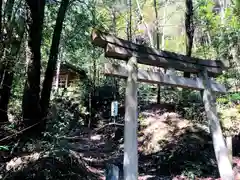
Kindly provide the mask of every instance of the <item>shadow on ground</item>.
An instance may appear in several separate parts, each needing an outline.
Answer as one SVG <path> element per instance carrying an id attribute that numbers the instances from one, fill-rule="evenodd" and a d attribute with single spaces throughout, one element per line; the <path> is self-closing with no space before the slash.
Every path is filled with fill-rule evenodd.
<path id="1" fill-rule="evenodd" d="M 99 174 L 92 172 L 86 165 L 84 161 L 73 153 L 59 155 L 55 157 L 48 156 L 48 157 L 41 156 L 39 157 L 36 156 L 40 155 L 35 153 L 21 158 L 17 158 L 12 160 L 12 167 L 16 167 L 16 169 L 9 169 L 7 173 L 4 175 L 3 179 L 8 180 L 45 180 L 49 179 L 62 180 L 81 180 L 79 179 L 86 180 L 99 180 Z M 8 169 L 9 164 L 4 168 Z"/>
<path id="2" fill-rule="evenodd" d="M 175 138 L 170 141 L 165 140 L 161 140 L 158 142 L 162 149 L 153 153 L 145 154 L 144 151 L 140 153 L 140 157 L 139 157 L 141 164 L 139 168 L 142 174 L 148 173 L 149 175 L 156 176 L 156 175 L 163 176 L 168 176 L 175 177 L 180 175 L 184 175 L 189 177 L 194 176 L 203 178 L 212 177 L 218 177 L 218 174 L 213 150 L 209 135 L 196 127 L 192 128 L 187 127 L 181 135 L 178 134 L 180 130 L 177 126 L 171 135 Z M 149 142 L 149 136 L 147 141 Z"/>
<path id="3" fill-rule="evenodd" d="M 171 105 L 151 105 L 142 109 L 139 118 L 140 129 L 139 136 L 139 180 L 155 180 L 164 179 L 168 180 L 175 179 L 210 179 L 219 177 L 214 154 L 211 138 L 208 132 L 199 124 L 194 123 L 183 118 L 174 112 L 174 107 Z M 117 165 L 120 170 L 120 179 L 122 179 L 123 171 L 123 126 L 110 125 L 100 129 L 98 128 L 82 133 L 84 130 L 76 130 L 71 136 L 75 138 L 66 139 L 68 144 L 68 151 L 66 154 L 48 157 L 44 157 L 39 158 L 33 162 L 30 162 L 20 169 L 10 173 L 6 179 L 46 179 L 47 176 L 50 179 L 87 179 L 91 180 L 98 179 L 103 179 L 105 167 L 109 163 Z M 238 138 L 234 138 L 233 143 L 234 154 L 238 154 L 240 151 L 238 144 L 240 142 Z M 240 162 L 235 165 L 240 167 Z"/>

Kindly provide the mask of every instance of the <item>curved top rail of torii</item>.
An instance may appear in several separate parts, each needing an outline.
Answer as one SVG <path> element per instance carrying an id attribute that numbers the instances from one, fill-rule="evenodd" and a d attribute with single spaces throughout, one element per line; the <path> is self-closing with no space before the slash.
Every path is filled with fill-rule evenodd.
<path id="1" fill-rule="evenodd" d="M 198 73 L 206 69 L 210 77 L 215 77 L 223 73 L 221 72 L 227 68 L 222 61 L 218 60 L 206 60 L 198 58 L 193 57 L 189 57 L 185 55 L 167 51 L 159 50 L 141 45 L 122 39 L 110 34 L 94 29 L 92 32 L 92 43 L 97 46 L 105 49 L 105 56 L 108 57 L 127 61 L 133 55 L 137 57 L 138 63 L 147 65 L 160 67 L 167 68 L 173 68 L 177 70 L 187 72 L 194 73 Z"/>

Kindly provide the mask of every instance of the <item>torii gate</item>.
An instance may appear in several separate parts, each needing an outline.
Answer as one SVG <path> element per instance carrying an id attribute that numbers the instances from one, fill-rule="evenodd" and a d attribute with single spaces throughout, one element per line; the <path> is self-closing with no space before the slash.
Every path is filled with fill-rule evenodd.
<path id="1" fill-rule="evenodd" d="M 118 77 L 127 78 L 127 82 L 125 98 L 125 117 L 124 140 L 124 180 L 137 180 L 138 176 L 137 126 L 138 120 L 137 113 L 137 82 L 143 82 L 174 86 L 199 90 L 203 90 L 203 100 L 207 117 L 209 121 L 209 126 L 212 137 L 215 154 L 217 160 L 218 168 L 222 180 L 233 180 L 234 178 L 231 163 L 228 154 L 228 150 L 225 143 L 218 117 L 213 92 L 227 92 L 224 86 L 210 79 L 209 77 L 214 77 L 222 73 L 222 71 L 226 68 L 221 61 L 205 60 L 197 58 L 193 58 L 183 55 L 171 52 L 158 50 L 131 42 L 97 30 L 93 30 L 92 35 L 92 43 L 97 46 L 101 47 L 105 49 L 105 57 L 108 57 L 127 61 L 127 66 L 119 65 L 108 63 L 105 64 L 105 75 L 118 76 Z M 198 74 L 199 78 L 187 78 L 175 75 L 165 74 L 162 72 L 155 72 L 148 70 L 139 69 L 138 64 L 167 68 L 173 68 L 180 71 Z"/>

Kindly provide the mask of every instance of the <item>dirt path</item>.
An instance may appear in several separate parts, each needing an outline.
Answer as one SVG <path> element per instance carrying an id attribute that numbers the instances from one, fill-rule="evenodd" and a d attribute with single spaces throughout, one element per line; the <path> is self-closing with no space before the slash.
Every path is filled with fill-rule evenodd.
<path id="1" fill-rule="evenodd" d="M 166 108 L 152 105 L 139 113 L 139 133 L 138 137 L 139 147 L 139 180 L 198 180 L 216 180 L 218 176 L 218 172 L 212 146 L 211 138 L 206 130 L 207 128 L 182 118 L 171 108 Z M 103 180 L 106 164 L 113 164 L 119 167 L 121 180 L 123 175 L 123 126 L 103 123 L 102 128 L 98 128 L 91 130 L 84 127 L 78 127 L 67 136 L 62 138 L 67 144 L 67 150 L 68 156 L 64 155 L 61 161 L 55 158 L 56 156 L 49 157 L 45 154 L 35 153 L 21 157 L 17 157 L 10 161 L 6 167 L 10 170 L 21 168 L 27 173 L 32 172 L 40 173 L 40 178 L 46 174 L 41 174 L 39 170 L 49 168 L 52 172 L 53 166 L 56 170 L 55 175 L 60 171 L 66 174 L 73 170 L 72 176 L 76 179 Z M 240 171 L 240 158 L 234 156 L 233 161 L 235 175 Z M 25 171 L 26 166 L 29 168 Z M 31 168 L 35 168 L 34 172 Z"/>
<path id="2" fill-rule="evenodd" d="M 206 130 L 207 128 L 200 125 L 181 118 L 179 115 L 168 109 L 160 109 L 154 106 L 143 111 L 139 114 L 140 120 L 139 143 L 139 179 L 143 180 L 166 179 L 191 179 L 194 175 L 194 179 L 199 179 L 206 180 L 217 179 L 218 174 L 212 145 L 211 138 Z M 119 167 L 121 176 L 122 176 L 123 164 L 123 139 L 121 138 L 114 142 L 116 130 L 122 129 L 122 127 L 106 126 L 96 133 L 90 133 L 77 142 L 71 143 L 71 147 L 80 154 L 89 165 L 99 170 L 103 174 L 106 163 L 111 163 L 116 165 Z M 236 173 L 240 166 L 240 162 L 238 157 L 234 157 L 234 167 Z M 200 177 L 202 178 L 196 178 L 196 176 Z M 186 178 L 187 175 L 190 178 Z"/>

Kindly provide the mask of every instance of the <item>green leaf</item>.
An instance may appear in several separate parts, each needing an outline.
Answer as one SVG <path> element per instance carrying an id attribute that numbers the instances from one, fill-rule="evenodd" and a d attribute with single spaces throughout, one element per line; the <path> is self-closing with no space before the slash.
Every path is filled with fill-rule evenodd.
<path id="1" fill-rule="evenodd" d="M 7 151 L 9 150 L 9 146 L 0 146 L 0 150 Z"/>

